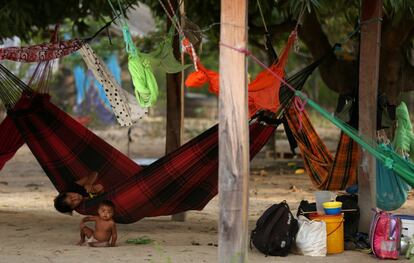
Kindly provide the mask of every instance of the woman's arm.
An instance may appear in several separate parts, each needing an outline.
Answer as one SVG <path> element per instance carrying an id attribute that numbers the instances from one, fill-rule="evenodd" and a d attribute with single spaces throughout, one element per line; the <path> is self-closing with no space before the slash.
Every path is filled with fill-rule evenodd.
<path id="1" fill-rule="evenodd" d="M 98 176 L 98 172 L 94 171 L 87 176 L 82 178 L 75 182 L 77 184 L 81 186 L 85 189 L 87 193 L 92 194 L 101 194 L 104 190 L 103 186 L 100 184 L 95 184 L 96 181 Z"/>
<path id="2" fill-rule="evenodd" d="M 83 177 L 74 183 L 78 183 L 76 184 L 86 187 L 84 186 L 89 186 L 94 184 L 97 179 L 98 175 L 98 172 L 94 171 L 87 176 Z"/>
<path id="3" fill-rule="evenodd" d="M 80 226 L 80 229 L 82 229 L 86 226 L 85 224 L 86 222 L 95 221 L 97 220 L 97 217 L 95 216 L 87 216 L 83 218 L 82 219 L 79 226 Z"/>
<path id="4" fill-rule="evenodd" d="M 98 216 L 87 216 L 83 218 L 82 217 L 81 223 L 84 223 L 92 221 L 96 221 L 97 217 Z"/>

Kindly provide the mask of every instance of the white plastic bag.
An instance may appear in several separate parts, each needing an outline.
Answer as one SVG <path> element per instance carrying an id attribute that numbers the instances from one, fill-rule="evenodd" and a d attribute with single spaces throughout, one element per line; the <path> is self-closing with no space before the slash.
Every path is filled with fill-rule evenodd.
<path id="1" fill-rule="evenodd" d="M 296 251 L 297 253 L 309 256 L 326 256 L 327 252 L 327 239 L 326 226 L 325 222 L 321 221 L 312 221 L 301 215 L 298 217 L 299 229 L 296 238 Z"/>

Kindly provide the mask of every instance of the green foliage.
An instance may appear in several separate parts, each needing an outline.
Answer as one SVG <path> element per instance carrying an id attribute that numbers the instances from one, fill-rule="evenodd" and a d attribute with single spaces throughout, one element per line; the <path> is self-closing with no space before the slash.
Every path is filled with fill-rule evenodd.
<path id="1" fill-rule="evenodd" d="M 91 35 L 113 17 L 112 11 L 106 0 L 11 0 L 0 0 L 0 40 L 15 35 L 33 43 L 48 41 L 50 28 L 57 23 L 62 23 L 63 31 L 74 37 L 86 37 Z M 331 43 L 340 42 L 347 38 L 348 34 L 355 30 L 360 14 L 360 0 L 253 0 L 249 2 L 248 12 L 249 34 L 249 49 L 263 61 L 268 61 L 264 48 L 264 36 L 265 30 L 257 1 L 261 4 L 264 20 L 271 33 L 275 34 L 273 38 L 276 49 L 279 54 L 285 43 L 288 35 L 297 21 L 302 11 L 308 12 L 315 9 L 323 30 Z M 185 9 L 187 17 L 201 28 L 203 35 L 203 48 L 199 55 L 206 66 L 214 70 L 218 70 L 218 46 L 220 30 L 220 0 L 215 0 L 176 1 L 185 3 Z M 158 0 L 142 0 L 154 13 L 158 31 L 134 40 L 138 48 L 143 52 L 149 52 L 165 37 L 166 25 L 168 18 Z M 396 23 L 402 20 L 413 20 L 414 11 L 414 0 L 384 0 L 384 15 Z M 93 42 L 92 46 L 99 56 L 104 58 L 114 51 L 118 51 L 122 58 L 123 70 L 126 70 L 126 58 L 121 35 L 116 35 L 112 40 L 112 46 L 106 37 L 100 37 Z M 290 57 L 287 72 L 295 71 L 310 62 L 310 55 L 306 46 L 299 41 L 296 46 L 300 49 L 295 51 L 300 55 Z M 343 44 L 342 51 L 351 54 L 351 57 L 356 57 L 358 48 L 358 38 Z M 319 84 L 307 87 L 312 95 L 312 88 L 320 87 L 319 99 L 332 97 L 323 84 L 317 76 Z M 249 60 L 249 71 L 252 78 L 262 69 Z M 81 62 L 79 57 L 71 56 L 65 60 L 65 64 L 70 67 Z M 161 91 L 165 80 L 165 74 L 161 72 L 155 72 Z M 137 0 L 120 0 L 121 4 L 125 7 L 138 2 Z M 117 0 L 112 1 L 117 7 Z M 192 63 L 188 59 L 185 63 Z M 201 92 L 207 92 L 203 88 Z M 165 95 L 161 92 L 161 97 Z"/>
<path id="2" fill-rule="evenodd" d="M 15 0 L 1 0 L 0 3 L 0 29 L 0 39 L 16 36 L 18 36 L 27 42 L 36 36 L 44 36 L 50 27 L 58 23 L 63 23 L 65 20 L 70 21 L 75 36 L 83 36 L 88 31 L 90 19 L 98 21 L 105 17 L 112 16 L 112 11 L 106 0 Z M 131 3 L 137 3 L 137 0 L 121 0 L 124 6 Z"/>
<path id="3" fill-rule="evenodd" d="M 386 15 L 391 18 L 394 22 L 395 23 L 397 23 L 403 19 L 409 18 L 414 16 L 414 1 L 412 0 L 388 0 L 384 1 L 384 9 L 383 9 Z"/>

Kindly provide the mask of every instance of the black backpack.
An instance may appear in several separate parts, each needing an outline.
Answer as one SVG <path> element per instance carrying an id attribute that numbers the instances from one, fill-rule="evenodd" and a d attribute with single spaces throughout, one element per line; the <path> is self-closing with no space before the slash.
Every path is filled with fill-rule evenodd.
<path id="1" fill-rule="evenodd" d="M 257 249 L 266 255 L 277 256 L 287 256 L 291 247 L 292 243 L 294 243 L 296 235 L 298 231 L 298 221 L 293 216 L 286 201 L 273 205 L 266 210 L 258 220 L 256 224 L 256 228 L 251 232 L 250 243 L 254 245 Z"/>

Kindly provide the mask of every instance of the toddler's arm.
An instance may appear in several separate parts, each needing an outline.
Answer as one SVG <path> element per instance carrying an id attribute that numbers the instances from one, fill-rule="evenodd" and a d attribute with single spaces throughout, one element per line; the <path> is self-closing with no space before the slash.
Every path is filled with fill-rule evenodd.
<path id="1" fill-rule="evenodd" d="M 111 247 L 114 247 L 116 244 L 117 236 L 117 232 L 116 225 L 114 222 L 113 225 L 111 229 Z"/>

